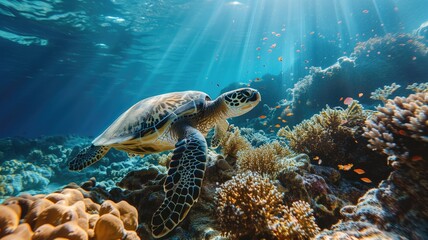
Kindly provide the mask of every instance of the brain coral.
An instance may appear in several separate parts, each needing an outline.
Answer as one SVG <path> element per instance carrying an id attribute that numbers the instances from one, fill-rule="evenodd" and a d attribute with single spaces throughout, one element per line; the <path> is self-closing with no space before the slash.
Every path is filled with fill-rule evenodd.
<path id="1" fill-rule="evenodd" d="M 96 240 L 139 239 L 135 231 L 138 225 L 138 214 L 136 209 L 124 201 L 117 203 L 107 200 L 101 206 L 93 201 L 89 198 L 85 198 L 82 193 L 83 189 L 78 190 L 74 189 L 63 189 L 62 191 L 45 195 L 39 195 L 35 196 L 27 195 L 6 199 L 0 207 L 0 238 L 5 237 L 5 239 L 31 239 L 35 240 L 56 239 L 84 240 L 91 239 Z"/>
<path id="2" fill-rule="evenodd" d="M 384 107 L 377 107 L 378 112 L 365 122 L 366 124 L 364 136 L 369 139 L 368 147 L 372 149 L 388 155 L 388 160 L 392 162 L 393 166 L 397 164 L 404 163 L 412 165 L 420 160 L 428 158 L 428 92 L 419 92 L 421 93 L 412 94 L 407 97 L 397 97 L 392 100 L 388 100 Z"/>
<path id="3" fill-rule="evenodd" d="M 276 188 L 272 181 L 256 173 L 246 172 L 235 176 L 230 180 L 221 185 L 217 190 L 216 202 L 217 204 L 217 219 L 220 229 L 223 233 L 233 239 L 258 239 L 262 238 L 273 239 L 308 239 L 317 233 L 319 229 L 312 214 L 312 210 L 306 202 L 295 202 L 290 209 L 282 204 L 283 195 Z"/>

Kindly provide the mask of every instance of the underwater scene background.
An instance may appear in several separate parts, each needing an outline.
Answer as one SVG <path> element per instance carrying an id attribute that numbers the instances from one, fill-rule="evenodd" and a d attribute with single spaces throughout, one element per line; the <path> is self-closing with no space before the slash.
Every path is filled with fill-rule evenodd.
<path id="1" fill-rule="evenodd" d="M 135 0 L 79 1 L 47 0 L 0 0 L 0 203 L 0 239 L 381 239 L 428 239 L 428 70 L 428 0 L 358 0 L 256 0 L 252 1 L 180 0 L 148 1 Z M 183 128 L 183 133 L 165 133 L 164 138 L 174 142 L 166 151 L 148 138 L 175 124 L 175 116 L 161 117 L 147 110 L 140 114 L 139 127 L 155 125 L 156 131 L 138 132 L 137 145 L 146 153 L 129 151 L 135 145 L 109 133 L 102 138 L 108 150 L 92 142 L 124 112 L 142 99 L 166 93 L 194 90 L 206 93 L 216 103 L 227 104 L 227 99 L 241 96 L 226 93 L 241 88 L 256 89 L 261 99 L 244 91 L 242 99 L 256 99 L 245 114 L 234 114 L 225 126 L 223 119 L 232 115 L 208 104 L 191 114 L 182 102 L 155 101 L 144 105 L 177 108 L 178 122 L 197 128 L 197 132 Z M 212 119 L 207 116 L 216 116 L 205 140 L 197 134 Z M 128 134 L 127 117 L 119 122 L 121 136 Z M 87 168 L 80 171 L 69 170 L 76 161 Z M 191 95 L 195 108 L 200 105 L 196 96 Z M 129 149 L 128 153 L 113 148 Z"/>

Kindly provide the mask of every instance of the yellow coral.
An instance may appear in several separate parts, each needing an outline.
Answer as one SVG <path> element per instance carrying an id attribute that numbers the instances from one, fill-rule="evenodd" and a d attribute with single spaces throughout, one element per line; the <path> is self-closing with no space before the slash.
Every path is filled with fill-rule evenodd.
<path id="1" fill-rule="evenodd" d="M 248 172 L 241 173 L 225 183 L 217 190 L 216 202 L 217 206 L 217 220 L 223 234 L 227 235 L 233 239 L 261 238 L 278 239 L 309 239 L 315 236 L 319 232 L 319 228 L 316 224 L 313 212 L 308 203 L 301 201 L 293 202 L 291 209 L 282 204 L 282 194 L 276 188 L 272 181 L 256 173 Z"/>
<path id="2" fill-rule="evenodd" d="M 222 148 L 222 152 L 225 156 L 236 157 L 238 152 L 244 150 L 251 148 L 251 145 L 249 141 L 244 137 L 240 134 L 240 131 L 238 127 L 233 127 L 232 131 L 228 131 L 222 139 L 220 139 L 220 145 Z"/>
<path id="3" fill-rule="evenodd" d="M 256 172 L 264 176 L 274 179 L 281 169 L 282 169 L 283 165 L 279 160 L 284 157 L 290 154 L 290 150 L 286 146 L 282 146 L 279 142 L 268 143 L 257 148 L 251 148 L 243 150 L 238 152 L 237 161 L 237 165 L 239 170 L 243 172 L 248 171 Z"/>
<path id="4" fill-rule="evenodd" d="M 264 178 L 258 174 L 250 172 L 241 173 L 226 182 L 218 189 L 216 198 L 217 202 L 217 218 L 220 229 L 224 234 L 229 236 L 233 239 L 244 237 L 253 237 L 257 235 L 261 235 L 269 232 L 268 220 L 273 216 L 280 214 L 280 210 L 278 207 L 282 202 L 282 194 L 276 188 L 268 178 Z"/>
<path id="5" fill-rule="evenodd" d="M 314 237 L 321 230 L 315 222 L 315 218 L 313 215 L 313 211 L 308 203 L 304 201 L 297 201 L 293 202 L 291 207 L 284 206 L 282 209 L 282 217 L 276 217 L 270 220 L 270 225 L 272 229 L 273 235 L 278 239 L 284 240 L 293 239 L 297 239 L 301 240 L 310 239 Z"/>

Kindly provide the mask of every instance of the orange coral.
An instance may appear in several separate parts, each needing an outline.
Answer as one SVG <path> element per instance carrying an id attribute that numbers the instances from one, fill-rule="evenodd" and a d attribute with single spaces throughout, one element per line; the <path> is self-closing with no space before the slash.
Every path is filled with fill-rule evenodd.
<path id="1" fill-rule="evenodd" d="M 94 239 L 124 239 L 130 240 L 139 239 L 135 231 L 138 225 L 138 213 L 135 208 L 124 201 L 117 203 L 110 201 L 106 201 L 100 206 L 88 198 L 84 197 L 80 190 L 73 189 L 65 189 L 60 192 L 43 195 L 32 196 L 28 195 L 6 199 L 3 205 L 0 205 L 0 238 L 9 239 L 18 239 L 23 240 L 30 239 L 34 240 L 57 239 L 81 240 Z M 21 218 L 23 219 L 23 223 L 19 224 Z"/>
<path id="2" fill-rule="evenodd" d="M 238 127 L 233 127 L 232 131 L 228 131 L 225 135 L 220 141 L 220 145 L 222 149 L 222 152 L 225 156 L 236 157 L 238 152 L 244 150 L 249 149 L 251 146 L 250 142 L 244 137 L 240 134 L 240 131 Z"/>

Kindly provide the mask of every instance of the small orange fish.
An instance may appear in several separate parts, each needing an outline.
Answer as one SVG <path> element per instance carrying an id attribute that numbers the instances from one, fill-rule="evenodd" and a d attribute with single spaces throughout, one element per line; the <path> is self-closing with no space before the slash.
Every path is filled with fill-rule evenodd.
<path id="1" fill-rule="evenodd" d="M 419 155 L 415 155 L 413 156 L 412 156 L 411 160 L 414 161 L 419 161 L 424 159 Z"/>
<path id="2" fill-rule="evenodd" d="M 358 96 L 358 97 L 362 97 L 363 95 L 363 93 L 359 93 Z"/>
<path id="3" fill-rule="evenodd" d="M 270 48 L 276 48 L 277 44 L 275 43 L 271 45 Z"/>
<path id="4" fill-rule="evenodd" d="M 371 183 L 372 181 L 368 178 L 361 178 L 361 182 L 362 181 L 366 183 Z"/>
<path id="5" fill-rule="evenodd" d="M 342 97 L 338 100 L 341 101 L 343 100 L 343 97 Z"/>
<path id="6" fill-rule="evenodd" d="M 344 100 L 344 104 L 346 105 L 350 105 L 352 103 L 353 99 L 354 98 L 348 97 Z"/>
<path id="7" fill-rule="evenodd" d="M 268 116 L 264 115 L 259 116 L 260 119 L 264 119 Z"/>
<path id="8" fill-rule="evenodd" d="M 316 156 L 312 159 L 317 160 L 321 159 L 318 157 L 320 156 Z"/>
<path id="9" fill-rule="evenodd" d="M 353 171 L 358 174 L 360 175 L 365 173 L 366 172 L 362 169 L 357 168 L 359 169 L 354 169 Z"/>
<path id="10" fill-rule="evenodd" d="M 295 115 L 291 112 L 290 112 L 285 115 L 287 116 L 291 116 Z"/>
<path id="11" fill-rule="evenodd" d="M 408 135 L 406 133 L 406 131 L 405 131 L 401 129 L 401 130 L 398 131 L 399 134 L 404 136 Z"/>
<path id="12" fill-rule="evenodd" d="M 353 167 L 353 164 L 347 164 L 345 165 L 338 165 L 338 168 L 339 170 L 348 171 Z"/>
<path id="13" fill-rule="evenodd" d="M 280 124 L 276 124 L 275 127 L 278 128 L 280 127 Z"/>
<path id="14" fill-rule="evenodd" d="M 278 105 L 274 107 L 277 109 L 282 108 L 280 107 L 282 106 Z"/>
<path id="15" fill-rule="evenodd" d="M 286 120 L 282 120 L 283 123 L 286 123 Z"/>
<path id="16" fill-rule="evenodd" d="M 278 61 L 282 62 L 283 60 L 284 59 L 280 56 L 279 58 L 278 56 Z"/>

